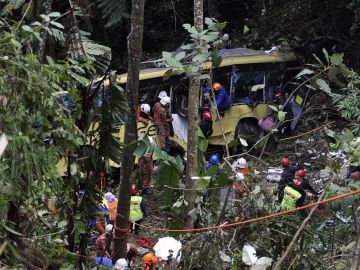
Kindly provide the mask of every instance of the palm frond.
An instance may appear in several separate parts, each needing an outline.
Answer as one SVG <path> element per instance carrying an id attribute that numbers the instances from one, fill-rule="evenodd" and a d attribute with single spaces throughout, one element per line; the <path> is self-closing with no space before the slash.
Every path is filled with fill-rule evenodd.
<path id="1" fill-rule="evenodd" d="M 105 25 L 106 28 L 108 28 L 120 23 L 123 17 L 128 17 L 128 15 L 126 12 L 126 1 L 124 0 L 97 0 L 98 4 L 98 6 L 101 10 L 103 19 L 107 20 L 107 22 Z"/>

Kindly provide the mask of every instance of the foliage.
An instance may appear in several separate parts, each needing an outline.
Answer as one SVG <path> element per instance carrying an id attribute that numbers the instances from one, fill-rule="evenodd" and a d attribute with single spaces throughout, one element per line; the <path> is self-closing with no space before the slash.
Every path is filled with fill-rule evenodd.
<path id="1" fill-rule="evenodd" d="M 0 181 L 3 187 L 0 193 L 0 211 L 5 214 L 1 216 L 1 223 L 5 226 L 28 236 L 35 236 L 35 240 L 41 242 L 39 254 L 46 254 L 49 261 L 56 262 L 59 254 L 56 250 L 61 247 L 64 240 L 65 214 L 69 216 L 69 208 L 76 203 L 73 199 L 73 190 L 79 179 L 76 173 L 67 175 L 66 181 L 58 175 L 56 166 L 60 157 L 67 157 L 85 141 L 75 124 L 75 119 L 80 113 L 76 106 L 72 109 L 73 118 L 58 104 L 55 97 L 66 90 L 74 101 L 78 101 L 77 88 L 87 84 L 88 80 L 84 77 L 85 73 L 93 69 L 88 63 L 81 64 L 73 60 L 58 62 L 47 56 L 48 63 L 41 63 L 33 53 L 23 54 L 24 50 L 30 43 L 41 39 L 40 30 L 48 27 L 41 23 L 24 27 L 21 31 L 16 31 L 12 28 L 2 32 L 0 38 L 2 44 L 1 51 L 3 56 L 0 60 L 0 88 L 3 102 L 0 111 L 0 120 L 1 132 L 6 133 L 9 139 L 9 145 L 1 161 L 1 170 Z M 15 254 L 13 249 L 6 253 L 7 257 L 16 257 L 24 263 L 28 260 L 33 261 L 27 255 L 34 248 L 34 244 L 28 245 L 25 239 L 19 238 L 16 245 L 24 246 L 24 250 L 18 250 L 20 257 Z M 14 218 L 21 216 L 20 209 L 31 209 L 29 216 L 20 222 Z M 61 205 L 55 205 L 51 202 L 53 198 L 57 198 Z M 11 231 L 6 233 L 10 239 L 14 239 Z M 27 224 L 31 224 L 31 229 L 25 229 Z M 41 235 L 47 238 L 45 242 Z M 1 235 L 7 235 L 2 231 Z"/>
<path id="2" fill-rule="evenodd" d="M 126 1 L 122 0 L 97 0 L 98 4 L 98 6 L 101 10 L 102 11 L 103 19 L 107 21 L 105 25 L 105 27 L 109 28 L 116 25 L 120 23 L 122 18 L 124 17 L 128 17 L 129 16 L 126 12 Z"/>

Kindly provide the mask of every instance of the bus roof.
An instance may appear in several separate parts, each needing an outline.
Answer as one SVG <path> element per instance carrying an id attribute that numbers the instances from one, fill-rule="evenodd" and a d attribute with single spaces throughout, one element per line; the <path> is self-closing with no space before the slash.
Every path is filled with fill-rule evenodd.
<path id="1" fill-rule="evenodd" d="M 297 59 L 296 55 L 292 52 L 283 52 L 278 50 L 266 51 L 255 50 L 247 48 L 235 48 L 233 49 L 224 49 L 219 51 L 219 55 L 223 58 L 221 62 L 220 67 L 235 65 L 248 64 L 259 64 L 263 63 L 284 62 L 294 61 Z M 145 68 L 140 70 L 139 79 L 142 80 L 150 79 L 154 78 L 163 77 L 170 68 L 165 66 L 161 67 L 157 67 Z M 125 73 L 117 76 L 117 83 L 122 84 L 127 82 L 127 73 Z M 212 66 L 211 62 L 206 62 L 204 66 L 205 69 L 209 69 Z M 159 63 L 159 61 L 154 61 L 150 62 L 145 62 L 141 64 L 147 65 L 151 62 L 154 67 L 156 62 Z M 104 81 L 105 85 L 107 85 L 109 81 Z"/>

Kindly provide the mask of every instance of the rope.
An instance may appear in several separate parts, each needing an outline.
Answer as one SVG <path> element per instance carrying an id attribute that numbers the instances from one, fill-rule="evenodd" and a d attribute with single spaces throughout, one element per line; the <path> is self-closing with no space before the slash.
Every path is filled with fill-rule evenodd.
<path id="1" fill-rule="evenodd" d="M 311 208 L 315 206 L 342 199 L 346 197 L 352 196 L 360 193 L 360 189 L 352 191 L 317 202 L 306 205 L 301 207 L 272 214 L 264 216 L 254 218 L 242 221 L 225 224 L 224 225 L 205 227 L 206 228 L 184 229 L 176 229 L 158 228 L 143 224 L 137 224 L 141 227 L 149 229 L 149 230 L 167 232 L 176 232 L 183 233 L 194 232 L 194 233 L 214 230 L 219 229 L 223 229 L 232 227 L 236 227 L 242 225 L 254 223 L 262 221 L 276 218 L 297 212 L 301 210 Z"/>
<path id="2" fill-rule="evenodd" d="M 311 130 L 304 133 L 303 133 L 293 136 L 281 139 L 279 140 L 281 141 L 290 140 L 296 138 L 301 137 L 308 134 L 318 130 L 322 129 L 327 126 L 334 123 L 336 121 L 332 121 L 330 122 L 329 122 L 322 126 Z"/>

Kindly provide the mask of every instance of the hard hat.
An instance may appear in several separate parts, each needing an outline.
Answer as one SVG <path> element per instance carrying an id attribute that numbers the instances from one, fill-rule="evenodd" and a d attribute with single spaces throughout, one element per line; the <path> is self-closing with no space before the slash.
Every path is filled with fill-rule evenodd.
<path id="1" fill-rule="evenodd" d="M 209 112 L 204 112 L 203 117 L 204 120 L 211 120 L 212 118 L 211 113 Z"/>
<path id="2" fill-rule="evenodd" d="M 113 225 L 111 224 L 107 224 L 105 228 L 106 234 L 110 234 L 111 233 L 113 229 Z"/>
<path id="3" fill-rule="evenodd" d="M 143 256 L 143 260 L 144 264 L 149 265 L 156 265 L 157 261 L 157 257 L 152 253 L 150 252 L 148 253 Z"/>
<path id="4" fill-rule="evenodd" d="M 105 193 L 105 197 L 108 202 L 111 202 L 115 200 L 115 195 L 110 192 L 106 192 L 108 193 Z"/>
<path id="5" fill-rule="evenodd" d="M 280 92 L 276 92 L 275 95 L 276 98 L 278 98 L 282 97 L 282 93 Z"/>
<path id="6" fill-rule="evenodd" d="M 300 187 L 302 184 L 302 179 L 300 178 L 294 178 L 293 181 L 294 186 L 296 187 Z"/>
<path id="7" fill-rule="evenodd" d="M 237 173 L 236 174 L 236 179 L 239 181 L 245 180 L 243 179 L 245 178 L 243 173 L 239 172 Z"/>
<path id="8" fill-rule="evenodd" d="M 115 264 L 114 268 L 118 270 L 128 269 L 128 263 L 126 259 L 122 258 L 120 259 L 118 259 Z"/>
<path id="9" fill-rule="evenodd" d="M 131 193 L 132 195 L 136 195 L 138 192 L 136 188 L 136 185 L 134 184 L 132 184 L 131 189 Z"/>
<path id="10" fill-rule="evenodd" d="M 160 101 L 161 104 L 165 106 L 166 105 L 170 103 L 171 101 L 170 97 L 166 96 L 164 97 L 162 97 Z"/>
<path id="11" fill-rule="evenodd" d="M 304 177 L 305 175 L 305 170 L 304 169 L 300 169 L 296 171 L 295 175 L 297 176 Z"/>
<path id="12" fill-rule="evenodd" d="M 215 83 L 213 84 L 213 88 L 215 91 L 219 91 L 221 88 L 221 84 L 219 83 Z"/>
<path id="13" fill-rule="evenodd" d="M 144 114 L 149 114 L 151 109 L 149 105 L 147 104 L 141 104 L 141 112 L 146 113 Z"/>
<path id="14" fill-rule="evenodd" d="M 210 159 L 210 163 L 212 164 L 216 164 L 220 163 L 220 161 L 218 155 L 215 154 L 211 156 Z"/>
<path id="15" fill-rule="evenodd" d="M 158 95 L 158 98 L 162 99 L 162 98 L 167 96 L 167 92 L 165 91 L 160 91 Z"/>
<path id="16" fill-rule="evenodd" d="M 285 167 L 289 167 L 290 165 L 290 160 L 287 158 L 282 158 L 281 163 L 282 166 Z"/>
<path id="17" fill-rule="evenodd" d="M 245 168 L 247 166 L 247 162 L 246 162 L 245 158 L 239 158 L 237 161 L 236 167 L 241 168 Z"/>
<path id="18" fill-rule="evenodd" d="M 222 38 L 222 40 L 227 41 L 229 40 L 229 34 L 225 33 Z"/>

